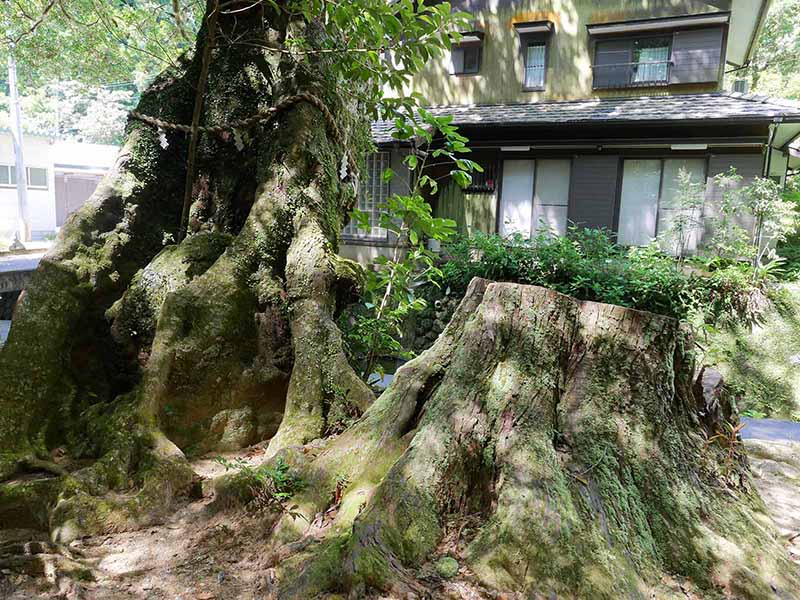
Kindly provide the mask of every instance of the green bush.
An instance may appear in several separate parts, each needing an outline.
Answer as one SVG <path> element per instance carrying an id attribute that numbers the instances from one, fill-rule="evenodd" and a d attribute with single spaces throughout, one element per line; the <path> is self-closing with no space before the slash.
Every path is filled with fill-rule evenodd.
<path id="1" fill-rule="evenodd" d="M 800 228 L 798 230 L 786 236 L 786 238 L 777 245 L 777 254 L 785 259 L 782 275 L 782 279 L 789 281 L 800 279 Z M 800 176 L 796 176 L 787 179 L 786 190 L 784 194 L 785 200 L 794 204 L 798 213 L 800 213 Z"/>
<path id="2" fill-rule="evenodd" d="M 605 230 L 572 228 L 562 237 L 541 234 L 529 240 L 519 236 L 506 238 L 496 235 L 477 234 L 470 238 L 463 237 L 446 247 L 446 261 L 443 266 L 443 286 L 462 293 L 473 276 L 499 281 L 509 281 L 544 286 L 580 299 L 609 303 L 653 312 L 687 320 L 715 323 L 721 321 L 750 322 L 757 319 L 760 303 L 753 300 L 754 296 L 762 298 L 768 287 L 768 277 L 754 279 L 752 266 L 747 263 L 707 264 L 700 263 L 684 265 L 662 252 L 654 245 L 643 248 L 624 248 L 614 243 L 613 234 Z"/>

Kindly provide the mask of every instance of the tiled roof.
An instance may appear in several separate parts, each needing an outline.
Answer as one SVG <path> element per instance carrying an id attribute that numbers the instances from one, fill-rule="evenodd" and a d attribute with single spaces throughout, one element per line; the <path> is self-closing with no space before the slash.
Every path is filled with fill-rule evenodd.
<path id="1" fill-rule="evenodd" d="M 454 124 L 462 126 L 495 126 L 544 125 L 582 123 L 615 123 L 630 122 L 738 120 L 743 121 L 768 121 L 780 117 L 800 121 L 800 104 L 790 101 L 736 93 L 721 92 L 705 94 L 633 97 L 528 103 L 524 104 L 460 105 L 433 107 L 429 109 L 434 115 L 454 115 Z M 383 121 L 373 123 L 373 138 L 377 144 L 391 142 L 392 123 Z"/>

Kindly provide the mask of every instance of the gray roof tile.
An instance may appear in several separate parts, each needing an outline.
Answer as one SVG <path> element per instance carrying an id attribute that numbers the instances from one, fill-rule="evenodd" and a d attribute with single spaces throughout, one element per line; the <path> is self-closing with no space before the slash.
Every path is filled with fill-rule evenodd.
<path id="1" fill-rule="evenodd" d="M 461 105 L 430 107 L 430 112 L 439 115 L 454 115 L 454 124 L 461 126 L 502 126 L 637 122 L 739 120 L 744 121 L 760 120 L 767 121 L 780 117 L 800 121 L 800 104 L 791 101 L 736 93 L 718 93 L 664 96 L 650 96 L 543 102 L 521 104 Z M 392 122 L 380 121 L 372 125 L 373 138 L 378 145 L 391 142 Z"/>

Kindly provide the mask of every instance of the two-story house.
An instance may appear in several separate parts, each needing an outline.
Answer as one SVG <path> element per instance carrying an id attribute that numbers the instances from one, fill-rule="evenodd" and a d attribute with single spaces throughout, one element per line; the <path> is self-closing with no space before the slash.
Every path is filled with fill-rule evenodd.
<path id="1" fill-rule="evenodd" d="M 769 7 L 770 0 L 453 0 L 453 9 L 471 12 L 475 23 L 449 55 L 433 63 L 413 80 L 410 88 L 426 96 L 435 114 L 451 114 L 474 150 L 470 157 L 486 169 L 465 191 L 452 184 L 442 189 L 433 202 L 437 215 L 456 219 L 462 231 L 534 234 L 541 227 L 563 234 L 570 223 L 613 230 L 622 245 L 645 245 L 663 231 L 675 215 L 676 176 L 682 168 L 706 186 L 706 212 L 710 213 L 720 193 L 713 184 L 713 176 L 734 166 L 743 177 L 768 176 L 784 181 L 788 169 L 800 167 L 800 156 L 789 147 L 800 134 L 800 105 L 724 91 L 723 78 L 747 63 Z M 372 128 L 378 152 L 369 159 L 368 184 L 361 200 L 361 210 L 372 211 L 393 190 L 377 176 L 387 165 L 402 173 L 402 156 L 408 150 L 392 139 L 388 123 L 376 123 Z M 375 226 L 368 234 L 349 227 L 345 229 L 346 253 L 366 259 L 387 242 L 387 232 Z"/>

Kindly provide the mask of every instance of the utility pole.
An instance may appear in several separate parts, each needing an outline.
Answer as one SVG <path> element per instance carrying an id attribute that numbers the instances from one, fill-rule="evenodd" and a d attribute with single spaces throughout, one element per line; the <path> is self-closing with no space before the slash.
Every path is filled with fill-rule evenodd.
<path id="1" fill-rule="evenodd" d="M 18 202 L 18 221 L 15 243 L 17 245 L 30 240 L 30 226 L 27 197 L 27 174 L 24 161 L 23 144 L 22 117 L 18 94 L 16 66 L 13 45 L 8 58 L 8 74 L 9 90 L 12 118 L 12 135 L 15 158 L 16 185 Z"/>

